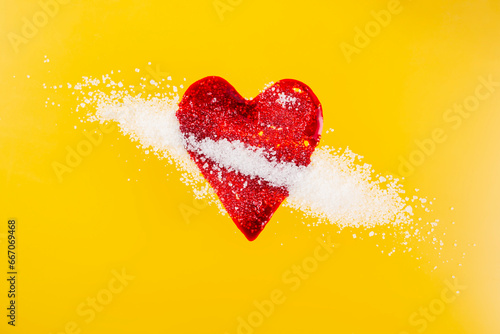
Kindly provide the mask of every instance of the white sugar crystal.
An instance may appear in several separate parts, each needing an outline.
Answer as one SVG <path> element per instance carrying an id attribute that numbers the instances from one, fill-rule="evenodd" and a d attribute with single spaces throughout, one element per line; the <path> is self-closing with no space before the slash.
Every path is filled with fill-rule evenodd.
<path id="1" fill-rule="evenodd" d="M 295 104 L 297 99 L 295 97 L 286 95 L 285 93 L 279 93 L 279 98 L 276 100 L 281 106 L 285 108 L 290 106 L 291 103 L 291 105 Z"/>

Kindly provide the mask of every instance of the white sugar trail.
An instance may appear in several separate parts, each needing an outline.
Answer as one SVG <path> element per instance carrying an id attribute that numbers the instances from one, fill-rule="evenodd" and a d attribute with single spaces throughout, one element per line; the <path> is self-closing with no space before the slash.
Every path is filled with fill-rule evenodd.
<path id="1" fill-rule="evenodd" d="M 96 113 L 88 118 L 92 121 L 114 121 L 118 123 L 122 132 L 128 135 L 135 140 L 140 141 L 143 146 L 156 148 L 180 159 L 190 159 L 184 147 L 181 134 L 175 112 L 177 108 L 178 98 L 172 99 L 154 99 L 148 100 L 138 97 L 125 96 L 121 102 L 114 101 L 113 99 L 102 99 L 98 100 Z"/>
<path id="2" fill-rule="evenodd" d="M 286 204 L 292 208 L 299 209 L 311 215 L 323 218 L 342 227 L 347 226 L 371 226 L 389 223 L 403 223 L 411 221 L 411 208 L 400 195 L 403 191 L 397 181 L 388 176 L 388 180 L 382 177 L 377 180 L 372 179 L 373 172 L 370 165 L 359 165 L 355 162 L 359 157 L 355 154 L 347 150 L 342 153 L 328 148 L 321 147 L 316 149 L 311 158 L 311 163 L 300 176 L 299 180 L 289 188 L 289 197 Z"/>
<path id="3" fill-rule="evenodd" d="M 221 167 L 235 170 L 245 175 L 262 178 L 274 185 L 287 188 L 290 195 L 285 205 L 342 227 L 347 226 L 370 226 L 384 224 L 411 222 L 411 208 L 401 196 L 404 192 L 396 179 L 392 177 L 373 179 L 371 165 L 355 163 L 359 156 L 347 150 L 343 151 L 322 147 L 317 148 L 311 158 L 311 163 L 308 167 L 298 166 L 292 163 L 278 163 L 273 157 L 273 152 L 268 152 L 260 148 L 250 147 L 239 141 L 215 140 L 207 139 L 198 142 L 192 137 L 182 137 L 175 113 L 178 107 L 178 97 L 169 97 L 165 96 L 149 98 L 133 97 L 124 92 L 113 91 L 110 95 L 97 91 L 89 102 L 94 102 L 97 109 L 88 116 L 90 121 L 115 121 L 123 133 L 140 142 L 144 149 L 152 149 L 157 155 L 168 159 L 176 164 L 184 173 L 182 181 L 193 187 L 196 196 L 215 199 L 213 191 L 187 153 L 186 147 L 201 154 L 214 161 Z M 215 200 L 222 212 L 224 211 L 219 201 Z"/>

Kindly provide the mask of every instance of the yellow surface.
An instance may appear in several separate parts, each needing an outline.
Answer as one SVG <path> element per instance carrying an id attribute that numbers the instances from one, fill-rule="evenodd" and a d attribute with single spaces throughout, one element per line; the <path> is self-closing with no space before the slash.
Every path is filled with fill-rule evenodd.
<path id="1" fill-rule="evenodd" d="M 500 6 L 498 1 L 366 1 L 298 1 L 226 0 L 214 1 L 74 0 L 47 9 L 52 15 L 43 14 L 39 1 L 2 1 L 0 8 L 0 214 L 1 277 L 7 276 L 7 219 L 16 218 L 18 227 L 17 326 L 7 326 L 7 281 L 0 283 L 1 333 L 248 333 L 430 333 L 499 334 L 500 293 L 499 192 L 500 86 L 489 93 L 480 80 L 500 81 Z M 75 103 L 68 90 L 44 90 L 41 84 L 56 85 L 77 81 L 83 76 L 105 74 L 120 69 L 127 83 L 138 83 L 136 67 L 149 76 L 167 76 L 190 83 L 208 75 L 222 75 L 245 96 L 255 96 L 266 83 L 284 78 L 300 79 L 313 89 L 324 106 L 325 129 L 336 129 L 323 137 L 322 144 L 351 148 L 382 173 L 398 173 L 401 159 L 425 160 L 406 176 L 406 189 L 420 188 L 419 194 L 435 198 L 433 217 L 440 219 L 439 231 L 447 233 L 441 259 L 429 244 L 415 245 L 413 258 L 392 238 L 372 240 L 361 230 L 346 230 L 337 235 L 335 226 L 307 227 L 312 222 L 282 207 L 256 241 L 249 243 L 229 219 L 201 202 L 195 202 L 173 167 L 146 154 L 114 128 L 59 182 L 52 163 L 65 161 L 68 147 L 75 149 L 86 138 L 83 130 L 95 130 L 96 124 L 81 124 L 71 110 Z M 317 238 L 329 234 L 336 245 L 332 254 L 319 251 Z M 390 23 L 374 24 L 373 12 L 390 9 Z M 471 103 L 474 111 L 464 117 L 449 109 L 461 103 Z M 310 267 L 312 272 L 302 278 L 291 271 L 294 265 Z M 414 141 L 438 142 L 423 155 Z M 457 295 L 448 289 L 454 275 L 462 291 Z M 440 314 L 426 318 L 417 312 L 430 307 Z M 367 28 L 372 36 L 366 41 L 357 31 Z M 116 279 L 124 269 L 129 278 L 123 282 Z M 39 25 L 35 30 L 28 29 L 34 18 Z M 394 245 L 401 251 L 387 255 Z M 268 308 L 261 312 L 255 303 Z"/>

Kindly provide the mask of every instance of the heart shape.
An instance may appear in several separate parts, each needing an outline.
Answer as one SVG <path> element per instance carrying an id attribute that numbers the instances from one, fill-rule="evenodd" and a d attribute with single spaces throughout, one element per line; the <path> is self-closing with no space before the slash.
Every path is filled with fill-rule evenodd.
<path id="1" fill-rule="evenodd" d="M 180 129 L 184 137 L 200 142 L 209 140 L 216 142 L 242 143 L 247 148 L 262 150 L 277 163 L 291 163 L 297 166 L 308 166 L 312 154 L 320 139 L 323 121 L 322 109 L 319 100 L 308 86 L 296 80 L 284 79 L 270 86 L 253 99 L 248 100 L 242 97 L 230 83 L 220 77 L 210 76 L 193 83 L 184 94 L 176 114 L 180 124 Z M 221 165 L 189 145 L 184 145 L 205 178 L 210 184 L 233 221 L 248 240 L 252 241 L 259 235 L 288 194 L 288 189 L 284 186 L 277 186 L 260 177 L 256 177 Z"/>

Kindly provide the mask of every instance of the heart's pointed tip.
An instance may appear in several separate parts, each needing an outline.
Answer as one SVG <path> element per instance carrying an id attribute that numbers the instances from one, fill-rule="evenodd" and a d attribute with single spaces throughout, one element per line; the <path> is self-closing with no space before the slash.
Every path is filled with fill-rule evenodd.
<path id="1" fill-rule="evenodd" d="M 250 230 L 246 229 L 240 229 L 240 230 L 247 239 L 250 242 L 255 240 L 260 234 L 263 230 L 263 229 L 255 231 Z"/>
<path id="2" fill-rule="evenodd" d="M 248 241 L 250 241 L 250 242 L 255 240 L 258 236 L 258 234 L 256 235 L 250 235 L 244 234 Z"/>
<path id="3" fill-rule="evenodd" d="M 249 242 L 251 242 L 255 240 L 257 238 L 255 237 L 246 237 Z"/>

